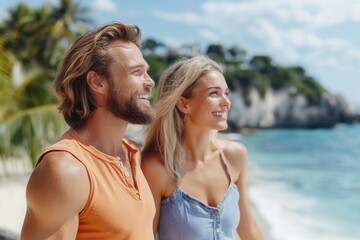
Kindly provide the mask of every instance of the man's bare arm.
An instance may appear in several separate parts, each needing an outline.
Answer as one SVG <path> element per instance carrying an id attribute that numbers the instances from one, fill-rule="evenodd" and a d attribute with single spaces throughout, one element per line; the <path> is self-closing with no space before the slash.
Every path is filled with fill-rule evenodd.
<path id="1" fill-rule="evenodd" d="M 90 186 L 87 173 L 85 167 L 68 152 L 49 152 L 34 170 L 29 180 L 26 192 L 27 204 L 27 209 L 21 235 L 21 239 L 75 239 L 78 226 L 78 213 L 85 207 L 90 191 Z"/>

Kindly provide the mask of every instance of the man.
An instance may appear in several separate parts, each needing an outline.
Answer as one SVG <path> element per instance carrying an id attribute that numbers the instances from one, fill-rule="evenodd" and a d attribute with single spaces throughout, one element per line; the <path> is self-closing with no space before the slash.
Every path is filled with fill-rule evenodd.
<path id="1" fill-rule="evenodd" d="M 148 124 L 153 118 L 154 113 L 148 100 L 149 95 L 154 83 L 147 73 L 148 65 L 144 59 L 140 50 L 140 30 L 137 26 L 118 22 L 114 22 L 97 28 L 78 38 L 65 55 L 54 81 L 54 88 L 62 102 L 59 108 L 70 128 L 57 142 L 42 153 L 29 180 L 27 188 L 27 210 L 21 234 L 21 239 L 134 239 L 153 239 L 152 224 L 155 208 L 151 193 L 140 167 L 140 153 L 138 147 L 132 142 L 123 138 L 128 124 Z"/>

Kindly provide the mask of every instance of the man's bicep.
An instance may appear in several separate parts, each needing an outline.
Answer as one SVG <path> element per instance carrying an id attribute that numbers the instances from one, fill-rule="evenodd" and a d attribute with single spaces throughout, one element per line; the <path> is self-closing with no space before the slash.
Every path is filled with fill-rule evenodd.
<path id="1" fill-rule="evenodd" d="M 78 217 L 77 215 L 70 219 L 61 226 L 59 227 L 51 223 L 53 221 L 46 221 L 44 215 L 39 217 L 31 208 L 28 208 L 26 214 L 23 226 L 21 233 L 21 240 L 34 239 L 46 239 L 50 240 L 53 239 L 62 240 L 71 239 L 75 239 L 76 237 L 78 226 Z"/>
<path id="2" fill-rule="evenodd" d="M 37 195 L 38 189 L 31 189 L 28 185 L 27 194 L 27 202 L 28 204 L 24 221 L 21 233 L 21 239 L 51 239 L 56 236 L 61 235 L 62 230 L 71 232 L 71 228 L 78 228 L 75 226 L 70 227 L 68 222 L 76 216 L 77 218 L 77 214 L 75 212 L 71 213 L 67 211 L 63 204 L 57 206 L 50 202 L 58 202 L 51 199 L 46 192 L 45 188 L 41 188 L 45 190 L 43 195 Z M 65 226 L 69 226 L 70 230 L 66 230 Z M 66 238 L 61 238 L 57 237 L 57 239 L 64 239 Z M 33 184 L 30 181 L 29 185 Z M 66 211 L 69 215 L 67 216 Z"/>
<path id="3" fill-rule="evenodd" d="M 30 239 L 32 235 L 36 239 L 45 239 L 55 234 L 62 234 L 59 232 L 72 232 L 75 227 L 77 230 L 78 213 L 82 210 L 86 203 L 90 189 L 86 171 L 83 165 L 76 160 L 70 158 L 66 155 L 52 154 L 46 159 L 44 159 L 34 171 L 29 180 L 26 196 L 28 205 L 23 227 L 22 234 L 22 239 Z M 75 222 L 76 226 L 73 226 Z"/>

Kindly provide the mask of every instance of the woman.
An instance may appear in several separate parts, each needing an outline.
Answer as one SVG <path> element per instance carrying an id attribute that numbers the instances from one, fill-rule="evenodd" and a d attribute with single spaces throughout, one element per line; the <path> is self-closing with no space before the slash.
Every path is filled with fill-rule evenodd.
<path id="1" fill-rule="evenodd" d="M 154 232 L 158 234 L 158 239 L 172 240 L 177 239 L 195 240 L 222 239 L 235 239 L 238 235 L 244 240 L 262 239 L 262 235 L 251 215 L 246 194 L 245 175 L 247 164 L 247 150 L 240 143 L 217 139 L 215 131 L 227 129 L 227 115 L 230 109 L 231 103 L 228 97 L 229 90 L 219 65 L 206 57 L 198 56 L 190 59 L 182 60 L 171 66 L 160 79 L 156 107 L 156 120 L 145 129 L 146 137 L 144 144 L 142 165 L 143 171 L 152 191 L 157 210 L 154 222 Z"/>

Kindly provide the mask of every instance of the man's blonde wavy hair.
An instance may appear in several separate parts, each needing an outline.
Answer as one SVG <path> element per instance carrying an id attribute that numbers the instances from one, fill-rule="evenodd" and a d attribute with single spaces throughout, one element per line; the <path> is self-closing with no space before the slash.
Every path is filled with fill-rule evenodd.
<path id="1" fill-rule="evenodd" d="M 108 69 L 113 60 L 107 50 L 108 45 L 117 40 L 134 43 L 140 48 L 141 44 L 141 30 L 135 25 L 119 22 L 111 22 L 86 33 L 75 41 L 67 52 L 59 67 L 53 83 L 54 89 L 60 100 L 59 110 L 63 115 L 66 122 L 73 128 L 77 129 L 84 125 L 96 108 L 88 87 L 86 81 L 86 76 L 89 71 L 94 71 L 101 76 L 105 77 L 112 85 L 110 73 Z"/>

